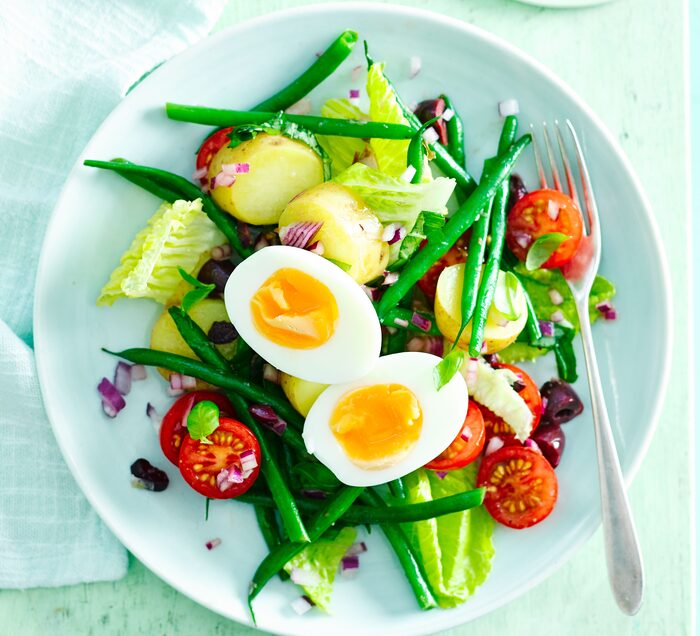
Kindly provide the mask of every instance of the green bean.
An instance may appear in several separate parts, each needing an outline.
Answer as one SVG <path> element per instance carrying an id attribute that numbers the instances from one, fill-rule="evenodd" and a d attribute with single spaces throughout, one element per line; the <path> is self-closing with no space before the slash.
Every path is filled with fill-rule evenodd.
<path id="1" fill-rule="evenodd" d="M 402 478 L 398 478 L 393 480 L 388 483 L 389 490 L 392 496 L 397 500 L 404 500 L 406 497 L 406 490 L 404 482 Z"/>
<path id="2" fill-rule="evenodd" d="M 445 254 L 449 249 L 472 224 L 479 213 L 492 199 L 501 183 L 506 180 L 519 156 L 531 140 L 530 135 L 525 135 L 511 145 L 507 152 L 499 155 L 494 162 L 492 171 L 483 179 L 471 195 L 450 218 L 442 229 L 431 234 L 425 247 L 417 252 L 404 267 L 397 282 L 388 288 L 377 305 L 377 314 L 381 320 L 402 298 L 441 256 Z"/>
<path id="3" fill-rule="evenodd" d="M 178 199 L 184 199 L 193 201 L 199 198 L 202 202 L 202 209 L 226 237 L 234 250 L 244 258 L 252 254 L 252 248 L 244 247 L 238 234 L 237 223 L 233 217 L 222 210 L 210 197 L 205 194 L 194 184 L 183 177 L 160 169 L 134 164 L 122 159 L 115 161 L 88 160 L 84 160 L 84 165 L 104 169 L 115 171 L 121 176 L 137 184 L 142 185 L 133 180 L 133 176 L 142 181 L 149 180 L 154 184 L 145 188 L 153 193 L 160 192 L 158 196 L 175 193 Z M 169 196 L 168 201 L 173 202 Z"/>
<path id="4" fill-rule="evenodd" d="M 195 377 L 226 390 L 234 391 L 254 403 L 269 404 L 277 414 L 289 424 L 301 429 L 303 425 L 303 418 L 287 403 L 267 394 L 261 387 L 247 380 L 243 380 L 232 375 L 230 371 L 222 371 L 208 364 L 177 354 L 145 348 L 131 348 L 118 352 L 102 349 L 107 353 L 127 360 L 133 363 L 166 368 L 176 372 Z"/>
<path id="5" fill-rule="evenodd" d="M 413 167 L 415 171 L 411 181 L 412 184 L 417 184 L 421 182 L 422 178 L 424 164 L 426 156 L 423 135 L 428 128 L 440 118 L 434 117 L 421 125 L 419 129 L 416 131 L 411 139 L 407 152 L 407 167 Z"/>
<path id="6" fill-rule="evenodd" d="M 407 125 L 380 122 L 330 118 L 308 115 L 284 114 L 285 119 L 304 127 L 314 134 L 360 138 L 376 138 L 400 140 L 410 139 L 415 131 Z M 230 126 L 264 124 L 276 116 L 275 112 L 243 111 L 170 103 L 166 103 L 166 113 L 169 118 L 174 120 L 206 125 Z"/>
<path id="7" fill-rule="evenodd" d="M 478 356 L 481 352 L 484 332 L 487 319 L 494 295 L 499 273 L 505 237 L 509 189 L 508 180 L 504 180 L 500 185 L 494 199 L 491 226 L 491 238 L 487 260 L 483 272 L 476 300 L 476 310 L 472 322 L 472 327 L 469 349 L 470 356 Z M 499 153 L 504 152 L 514 141 L 518 124 L 516 116 L 508 116 L 504 123 L 498 147 Z"/>
<path id="8" fill-rule="evenodd" d="M 257 522 L 264 540 L 269 551 L 272 550 L 282 543 L 282 539 L 277 522 L 276 515 L 274 508 L 255 506 L 255 513 Z M 282 581 L 288 580 L 289 576 L 286 571 L 280 569 L 279 576 Z"/>
<path id="9" fill-rule="evenodd" d="M 292 559 L 304 549 L 307 544 L 291 542 L 282 544 L 270 552 L 257 568 L 249 587 L 248 604 L 252 615 L 252 602 L 270 579 Z M 315 516 L 308 527 L 309 535 L 312 541 L 317 541 L 347 510 L 364 490 L 363 488 L 346 486 L 340 490 L 331 498 Z"/>
<path id="10" fill-rule="evenodd" d="M 139 175 L 131 174 L 121 174 L 125 179 L 147 191 L 162 200 L 172 203 L 177 200 L 183 198 L 181 192 L 172 189 L 160 184 L 150 178 Z M 125 159 L 115 157 L 114 162 L 133 165 Z"/>
<path id="11" fill-rule="evenodd" d="M 381 323 L 388 327 L 393 327 L 419 333 L 426 335 L 442 335 L 437 325 L 434 314 L 427 312 L 415 312 L 410 309 L 399 307 L 395 307 L 387 311 L 383 318 L 381 318 Z M 423 318 L 430 321 L 431 324 L 429 330 L 423 330 L 412 323 L 413 313 L 416 313 Z M 408 324 L 404 327 L 404 322 Z"/>
<path id="12" fill-rule="evenodd" d="M 344 522 L 357 525 L 366 524 L 398 523 L 415 522 L 434 518 L 473 508 L 482 504 L 486 489 L 478 488 L 473 490 L 460 493 L 425 502 L 412 504 L 404 503 L 398 503 L 394 505 L 377 507 L 373 505 L 354 504 L 339 518 Z M 257 506 L 270 507 L 274 506 L 274 501 L 269 495 L 260 493 L 253 493 L 249 491 L 236 498 L 237 501 Z M 325 504 L 321 501 L 305 498 L 298 498 L 297 503 L 300 510 L 305 513 L 317 513 Z"/>
<path id="13" fill-rule="evenodd" d="M 310 67 L 283 89 L 254 107 L 254 110 L 263 111 L 278 111 L 286 109 L 307 95 L 312 90 L 335 71 L 350 54 L 358 39 L 357 33 L 347 29 L 337 38 L 330 45 L 314 62 Z"/>
<path id="14" fill-rule="evenodd" d="M 386 523 L 379 525 L 397 556 L 421 609 L 426 610 L 436 607 L 437 603 L 430 585 L 424 572 L 423 567 L 400 526 L 393 523 Z M 379 509 L 387 507 L 381 497 L 373 491 L 368 489 L 363 495 L 363 500 Z"/>
<path id="15" fill-rule="evenodd" d="M 445 122 L 448 142 L 447 149 L 454 159 L 462 168 L 466 168 L 466 159 L 463 122 L 453 105 L 450 99 L 446 94 L 440 96 L 443 100 L 445 104 L 445 110 L 449 109 L 453 114 L 451 118 Z"/>

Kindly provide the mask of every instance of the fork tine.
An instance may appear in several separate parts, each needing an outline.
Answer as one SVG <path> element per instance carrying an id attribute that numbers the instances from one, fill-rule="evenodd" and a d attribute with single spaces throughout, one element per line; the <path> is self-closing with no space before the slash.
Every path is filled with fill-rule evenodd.
<path id="1" fill-rule="evenodd" d="M 579 208 L 581 207 L 574 179 L 561 133 L 558 120 L 555 120 L 554 130 L 562 161 L 566 178 L 569 195 L 574 201 Z"/>
<path id="2" fill-rule="evenodd" d="M 590 177 L 588 169 L 578 137 L 571 121 L 567 118 L 566 123 L 573 140 L 581 179 L 583 198 L 585 208 L 585 212 L 588 218 L 589 228 L 588 234 L 591 235 L 598 222 L 598 217 L 597 206 L 591 186 Z"/>
<path id="3" fill-rule="evenodd" d="M 537 140 L 537 136 L 535 133 L 534 127 L 531 123 L 530 127 L 532 135 L 532 145 L 535 157 L 536 165 L 539 178 L 540 182 L 540 187 L 543 189 L 548 187 L 545 173 L 544 171 L 538 144 Z"/>
<path id="4" fill-rule="evenodd" d="M 545 145 L 550 165 L 550 168 L 554 184 L 554 188 L 559 191 L 562 191 L 562 186 L 552 148 L 548 130 L 546 123 L 544 121 L 542 125 L 543 129 L 543 136 L 545 141 Z"/>

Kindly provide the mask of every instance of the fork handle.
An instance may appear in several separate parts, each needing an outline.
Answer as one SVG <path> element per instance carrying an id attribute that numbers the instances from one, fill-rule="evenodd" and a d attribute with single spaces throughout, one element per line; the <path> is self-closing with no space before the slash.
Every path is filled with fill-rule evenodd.
<path id="1" fill-rule="evenodd" d="M 592 337 L 587 297 L 576 302 L 580 324 L 591 399 L 598 463 L 598 470 L 601 499 L 603 532 L 609 581 L 616 601 L 621 610 L 628 615 L 635 615 L 641 606 L 644 588 L 644 575 L 640 548 L 629 504 L 606 405 Z"/>

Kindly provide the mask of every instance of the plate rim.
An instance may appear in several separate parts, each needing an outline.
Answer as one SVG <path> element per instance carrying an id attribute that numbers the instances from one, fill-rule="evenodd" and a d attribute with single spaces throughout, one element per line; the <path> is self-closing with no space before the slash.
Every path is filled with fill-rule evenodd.
<path id="1" fill-rule="evenodd" d="M 194 602 L 229 620 L 277 634 L 294 634 L 298 632 L 267 626 L 259 627 L 253 624 L 248 614 L 239 617 L 221 613 L 203 594 L 195 594 L 161 574 L 161 567 L 146 554 L 124 543 L 119 530 L 103 512 L 105 507 L 91 492 L 87 477 L 83 477 L 68 445 L 63 441 L 54 417 L 61 409 L 48 398 L 51 379 L 48 375 L 48 361 L 44 359 L 43 321 L 49 318 L 42 300 L 48 262 L 44 247 L 56 232 L 58 221 L 57 211 L 62 207 L 68 186 L 82 166 L 85 150 L 110 122 L 117 112 L 129 107 L 131 94 L 138 95 L 152 78 L 159 76 L 161 69 L 173 60 L 199 55 L 201 50 L 218 45 L 219 41 L 234 37 L 237 32 L 267 25 L 308 14 L 369 13 L 398 17 L 418 18 L 435 23 L 441 28 L 462 30 L 471 37 L 501 49 L 547 79 L 579 107 L 603 137 L 639 196 L 651 231 L 651 243 L 659 263 L 663 297 L 661 301 L 666 328 L 658 396 L 649 419 L 650 424 L 636 455 L 623 475 L 627 491 L 646 456 L 659 422 L 669 383 L 674 334 L 670 271 L 658 224 L 645 190 L 631 163 L 618 142 L 597 114 L 567 83 L 541 62 L 502 37 L 461 19 L 444 13 L 409 6 L 362 1 L 350 3 L 335 2 L 305 5 L 272 12 L 241 21 L 206 37 L 166 60 L 123 96 L 98 127 L 79 154 L 65 181 L 51 213 L 42 243 L 35 281 L 33 321 L 35 361 L 44 407 L 62 455 L 81 491 L 102 521 L 129 552 L 165 583 Z M 428 630 L 421 624 L 403 630 L 404 636 L 420 636 L 465 624 L 508 604 L 547 579 L 571 559 L 590 539 L 600 525 L 600 515 L 569 547 L 532 577 L 526 585 L 490 603 L 465 621 L 448 611 L 435 614 Z"/>

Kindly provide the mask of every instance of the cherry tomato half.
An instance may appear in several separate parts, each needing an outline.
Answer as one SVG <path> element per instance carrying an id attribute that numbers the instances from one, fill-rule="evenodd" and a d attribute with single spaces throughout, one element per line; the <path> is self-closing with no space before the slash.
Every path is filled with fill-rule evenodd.
<path id="1" fill-rule="evenodd" d="M 208 169 L 214 156 L 223 147 L 230 141 L 229 134 L 233 129 L 233 127 L 227 127 L 215 132 L 207 138 L 199 149 L 196 160 L 196 166 L 197 170 L 204 168 Z M 199 179 L 203 183 L 208 182 L 208 175 Z"/>
<path id="2" fill-rule="evenodd" d="M 508 246 L 519 260 L 524 261 L 533 242 L 543 235 L 558 232 L 570 237 L 563 241 L 541 267 L 548 269 L 560 267 L 570 261 L 578 249 L 583 233 L 583 220 L 580 210 L 570 197 L 555 190 L 544 189 L 531 192 L 515 203 L 508 215 L 506 239 Z"/>
<path id="3" fill-rule="evenodd" d="M 455 264 L 464 263 L 466 260 L 468 243 L 469 241 L 468 236 L 462 235 L 457 241 L 444 255 L 434 262 L 430 268 L 417 283 L 421 290 L 431 302 L 435 300 L 437 282 L 440 275 L 444 269 Z"/>
<path id="4" fill-rule="evenodd" d="M 537 386 L 530 376 L 524 371 L 518 367 L 502 363 L 494 363 L 493 367 L 508 369 L 516 375 L 519 382 L 524 386 L 517 392 L 523 398 L 533 415 L 532 430 L 536 428 L 539 423 L 543 410 L 541 395 Z M 479 405 L 483 416 L 487 441 L 494 436 L 501 437 L 505 441 L 515 437 L 513 429 L 500 417 L 483 405 Z"/>
<path id="5" fill-rule="evenodd" d="M 485 437 L 484 420 L 477 404 L 470 399 L 466 417 L 462 429 L 450 446 L 437 457 L 427 464 L 425 468 L 438 471 L 447 471 L 461 468 L 472 462 L 480 455 L 485 443 Z"/>
<path id="6" fill-rule="evenodd" d="M 179 463 L 180 472 L 187 483 L 197 492 L 211 499 L 229 499 L 244 493 L 251 487 L 257 478 L 260 470 L 261 456 L 258 440 L 246 426 L 236 420 L 226 417 L 220 417 L 218 427 L 208 438 L 209 444 L 192 439 L 189 435 L 185 435 L 181 448 Z M 252 450 L 257 464 L 250 474 L 239 483 L 228 483 L 220 487 L 217 483 L 217 478 L 223 470 L 241 469 L 241 454 Z"/>
<path id="7" fill-rule="evenodd" d="M 486 487 L 484 505 L 489 513 L 498 522 L 513 529 L 523 529 L 539 523 L 550 514 L 556 502 L 558 493 L 558 482 L 554 470 L 541 453 L 523 446 L 504 446 L 483 459 L 477 478 L 477 485 Z"/>
<path id="8" fill-rule="evenodd" d="M 187 432 L 187 417 L 195 404 L 205 400 L 214 402 L 219 408 L 222 414 L 234 414 L 233 406 L 226 397 L 213 391 L 195 391 L 184 395 L 174 402 L 162 420 L 159 437 L 162 451 L 170 462 L 177 466 L 179 461 L 180 449 L 183 439 Z"/>

